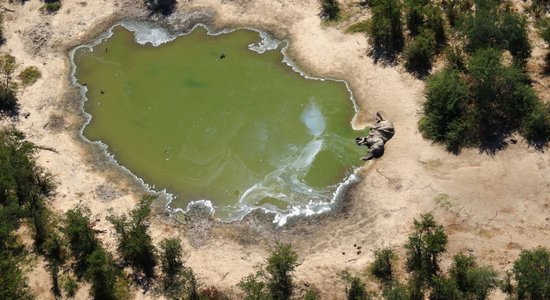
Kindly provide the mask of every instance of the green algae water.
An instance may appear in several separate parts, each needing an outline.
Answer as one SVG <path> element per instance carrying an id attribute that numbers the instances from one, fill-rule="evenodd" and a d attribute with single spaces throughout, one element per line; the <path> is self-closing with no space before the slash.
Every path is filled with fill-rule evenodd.
<path id="1" fill-rule="evenodd" d="M 215 208 L 215 216 L 223 220 L 238 219 L 256 207 L 275 212 L 279 223 L 287 216 L 313 214 L 328 210 L 345 180 L 352 180 L 354 167 L 359 165 L 363 150 L 355 145 L 354 138 L 359 133 L 351 129 L 351 121 L 355 113 L 349 92 L 343 82 L 306 79 L 283 62 L 284 57 L 279 48 L 268 50 L 261 54 L 249 49 L 262 44 L 262 39 L 257 31 L 243 30 L 209 36 L 204 28 L 198 27 L 188 34 L 157 46 L 136 43 L 137 34 L 121 26 L 112 28 L 112 35 L 96 45 L 77 49 L 74 56 L 76 81 L 86 87 L 84 110 L 92 117 L 82 132 L 87 139 L 104 143 L 117 162 L 157 190 L 165 190 L 175 196 L 170 207 L 184 209 L 198 200 Z"/>

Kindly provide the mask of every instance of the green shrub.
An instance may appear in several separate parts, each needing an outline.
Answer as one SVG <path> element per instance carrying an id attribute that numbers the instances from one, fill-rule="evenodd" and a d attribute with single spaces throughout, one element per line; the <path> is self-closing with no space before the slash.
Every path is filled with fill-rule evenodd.
<path id="1" fill-rule="evenodd" d="M 155 269 L 157 262 L 156 250 L 152 243 L 152 239 L 149 233 L 149 222 L 151 211 L 151 205 L 154 198 L 150 196 L 144 196 L 140 201 L 137 207 L 132 210 L 129 214 L 120 216 L 110 215 L 107 219 L 112 223 L 116 233 L 118 242 L 117 249 L 124 262 L 131 266 L 134 272 L 138 276 L 143 274 L 147 280 L 154 278 Z"/>
<path id="2" fill-rule="evenodd" d="M 528 142 L 536 147 L 541 147 L 546 144 L 550 141 L 550 109 L 542 103 L 537 103 L 535 107 L 531 113 L 527 115 L 523 122 L 522 127 L 522 135 L 526 138 Z"/>
<path id="3" fill-rule="evenodd" d="M 468 87 L 462 77 L 460 72 L 450 69 L 444 69 L 429 77 L 426 83 L 426 101 L 424 105 L 424 111 L 425 115 L 421 120 L 419 124 L 419 128 L 424 137 L 434 140 L 436 142 L 446 144 L 455 151 L 466 145 L 468 141 L 460 133 L 464 133 L 461 129 L 468 128 L 467 124 L 463 124 L 465 118 L 467 105 L 470 95 Z M 459 138 L 455 138 L 454 135 L 459 135 Z M 457 141 L 464 141 L 457 144 L 456 146 Z"/>
<path id="4" fill-rule="evenodd" d="M 368 20 L 359 22 L 353 24 L 346 29 L 346 32 L 354 33 L 363 32 L 367 32 L 369 28 L 370 21 Z"/>
<path id="5" fill-rule="evenodd" d="M 528 36 L 526 18 L 515 13 L 505 6 L 501 8 L 496 0 L 479 0 L 476 2 L 477 8 L 475 14 L 466 17 L 461 30 L 467 38 L 465 49 L 471 53 L 483 48 L 494 48 L 509 51 L 519 63 L 523 64 L 530 55 L 531 51 L 531 47 Z"/>
<path id="6" fill-rule="evenodd" d="M 26 86 L 31 85 L 37 81 L 41 76 L 42 75 L 38 68 L 33 66 L 31 66 L 26 68 L 18 75 L 18 79 L 20 80 L 22 85 Z"/>
<path id="7" fill-rule="evenodd" d="M 459 24 L 461 20 L 465 18 L 466 14 L 470 12 L 470 8 L 474 5 L 472 0 L 446 0 L 448 1 L 443 1 L 441 5 L 446 16 L 446 18 L 450 26 L 454 28 L 455 26 Z"/>
<path id="8" fill-rule="evenodd" d="M 366 286 L 359 277 L 351 275 L 348 271 L 344 271 L 339 274 L 341 279 L 346 284 L 345 291 L 347 300 L 368 300 L 372 298 L 369 292 L 367 291 Z"/>
<path id="9" fill-rule="evenodd" d="M 397 257 L 394 251 L 390 248 L 383 249 L 374 251 L 375 259 L 372 265 L 371 264 L 370 272 L 375 278 L 384 283 L 391 282 L 394 278 L 394 264 Z"/>
<path id="10" fill-rule="evenodd" d="M 0 82 L 0 113 L 16 114 L 19 108 L 17 97 L 16 84 L 12 82 L 12 75 L 16 67 L 16 62 L 15 57 L 8 54 L 0 56 L 0 72 L 2 79 Z"/>
<path id="11" fill-rule="evenodd" d="M 372 17 L 367 32 L 372 41 L 374 47 L 383 51 L 390 53 L 401 52 L 403 45 L 403 33 L 401 23 L 401 4 L 399 0 L 376 0 L 372 2 Z"/>
<path id="12" fill-rule="evenodd" d="M 78 289 L 78 283 L 73 277 L 69 276 L 62 280 L 62 286 L 64 291 L 67 298 L 71 298 L 74 297 Z"/>
<path id="13" fill-rule="evenodd" d="M 290 244 L 277 243 L 267 260 L 267 264 L 265 269 L 261 265 L 256 273 L 251 274 L 244 278 L 239 282 L 238 287 L 245 292 L 245 300 L 257 300 L 266 299 L 279 300 L 290 299 L 293 291 L 292 273 L 299 264 L 297 254 L 292 249 Z"/>
<path id="14" fill-rule="evenodd" d="M 454 280 L 442 277 L 434 276 L 432 279 L 432 289 L 429 296 L 429 300 L 460 300 L 465 299 L 457 287 L 456 283 Z"/>
<path id="15" fill-rule="evenodd" d="M 453 257 L 453 263 L 449 271 L 450 276 L 455 282 L 457 287 L 466 298 L 471 299 L 486 299 L 491 291 L 497 287 L 498 281 L 498 276 L 495 270 L 488 267 L 478 267 L 475 256 L 467 255 L 460 253 Z"/>
<path id="16" fill-rule="evenodd" d="M 513 271 L 514 276 L 517 283 L 517 299 L 550 299 L 550 252 L 544 248 L 540 247 L 532 250 L 523 250 L 520 254 L 518 259 L 514 262 Z"/>
<path id="17" fill-rule="evenodd" d="M 336 0 L 320 0 L 321 2 L 321 10 L 322 8 L 321 14 L 322 18 L 329 20 L 334 20 L 338 19 L 340 13 L 340 9 Z"/>
<path id="18" fill-rule="evenodd" d="M 448 68 L 453 69 L 459 71 L 464 71 L 466 67 L 465 58 L 464 54 L 461 48 L 457 46 L 450 46 L 444 52 L 447 65 Z"/>
<path id="19" fill-rule="evenodd" d="M 428 30 L 424 30 L 421 34 L 416 37 L 412 42 L 407 45 L 404 52 L 405 66 L 408 71 L 415 74 L 422 75 L 420 76 L 427 74 L 432 67 L 433 60 L 436 50 L 436 44 L 433 33 Z"/>
<path id="20" fill-rule="evenodd" d="M 421 30 L 424 25 L 424 7 L 430 2 L 427 0 L 405 0 L 404 2 L 405 14 L 405 18 L 408 30 L 411 36 L 415 36 L 420 33 Z"/>
<path id="21" fill-rule="evenodd" d="M 58 11 L 61 7 L 61 2 L 59 1 L 45 1 L 46 3 L 41 7 L 42 11 L 49 13 L 53 13 Z"/>
<path id="22" fill-rule="evenodd" d="M 389 300 L 409 300 L 413 298 L 411 297 L 410 297 L 406 286 L 396 281 L 388 283 L 384 287 L 382 293 L 384 299 Z"/>

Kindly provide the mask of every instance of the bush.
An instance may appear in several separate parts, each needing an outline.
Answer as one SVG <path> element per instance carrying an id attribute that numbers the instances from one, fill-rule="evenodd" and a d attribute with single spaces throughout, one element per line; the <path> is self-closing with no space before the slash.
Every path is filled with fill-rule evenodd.
<path id="1" fill-rule="evenodd" d="M 368 19 L 367 21 L 363 21 L 353 24 L 346 29 L 346 32 L 354 33 L 363 32 L 368 32 L 369 28 L 370 21 Z"/>
<path id="2" fill-rule="evenodd" d="M 26 86 L 31 85 L 37 81 L 41 76 L 42 75 L 38 68 L 33 66 L 31 66 L 26 68 L 18 75 L 18 79 L 20 80 L 22 85 Z"/>
<path id="3" fill-rule="evenodd" d="M 388 283 L 394 279 L 394 268 L 393 266 L 397 257 L 397 256 L 393 250 L 389 248 L 374 251 L 375 259 L 370 269 L 370 272 L 375 278 L 384 283 Z"/>
<path id="4" fill-rule="evenodd" d="M 96 250 L 100 247 L 95 231 L 91 228 L 90 213 L 89 209 L 82 207 L 77 207 L 66 212 L 63 222 L 62 230 L 68 242 L 71 254 L 76 261 L 75 271 L 77 275 L 82 276 L 88 268 L 88 257 Z"/>
<path id="5" fill-rule="evenodd" d="M 298 257 L 295 251 L 293 251 L 290 244 L 284 244 L 278 243 L 268 259 L 267 262 L 266 270 L 269 275 L 268 288 L 272 299 L 279 300 L 288 299 L 292 295 L 293 287 L 291 274 L 298 265 Z"/>
<path id="6" fill-rule="evenodd" d="M 535 107 L 531 113 L 524 119 L 522 126 L 522 134 L 527 140 L 530 144 L 536 146 L 534 147 L 540 148 L 546 144 L 550 141 L 550 108 L 541 103 L 537 103 Z"/>
<path id="7" fill-rule="evenodd" d="M 67 298 L 71 298 L 74 297 L 78 289 L 78 283 L 73 277 L 69 276 L 62 280 L 62 286 L 64 291 Z"/>
<path id="8" fill-rule="evenodd" d="M 372 40 L 374 47 L 390 54 L 401 51 L 403 46 L 403 35 L 401 23 L 401 4 L 399 0 L 376 0 L 372 2 L 372 17 L 367 32 Z"/>
<path id="9" fill-rule="evenodd" d="M 424 7 L 429 4 L 429 0 L 404 0 L 405 14 L 405 18 L 408 30 L 411 36 L 415 36 L 420 33 L 421 30 L 424 25 Z"/>
<path id="10" fill-rule="evenodd" d="M 352 276 L 348 271 L 344 271 L 340 273 L 340 277 L 344 282 L 346 286 L 345 288 L 346 298 L 348 300 L 365 300 L 372 299 L 371 295 L 367 292 L 365 284 L 361 280 L 358 276 Z"/>
<path id="11" fill-rule="evenodd" d="M 458 289 L 455 281 L 451 279 L 435 276 L 434 276 L 432 280 L 432 284 L 433 286 L 429 296 L 429 300 L 460 300 L 465 299 Z"/>
<path id="12" fill-rule="evenodd" d="M 424 108 L 425 116 L 419 121 L 419 128 L 424 137 L 446 145 L 449 151 L 458 152 L 463 147 L 477 145 L 490 150 L 498 149 L 503 142 L 503 138 L 515 131 L 519 131 L 530 143 L 541 149 L 550 139 L 550 125 L 548 109 L 540 103 L 533 89 L 529 84 L 530 80 L 522 68 L 516 65 L 504 66 L 501 61 L 501 51 L 493 48 L 484 48 L 474 52 L 468 61 L 465 69 L 459 69 L 461 64 L 458 58 L 454 68 L 448 68 L 436 73 L 428 78 L 426 88 L 427 99 Z"/>
<path id="13" fill-rule="evenodd" d="M 519 63 L 523 64 L 530 55 L 531 47 L 528 37 L 527 30 L 527 25 L 525 17 L 519 15 L 509 10 L 508 8 L 500 9 L 497 1 L 493 0 L 478 0 L 476 3 L 477 8 L 476 13 L 467 17 L 461 29 L 467 38 L 466 50 L 471 53 L 483 48 L 490 47 L 509 51 Z"/>
<path id="14" fill-rule="evenodd" d="M 491 291 L 497 287 L 498 281 L 498 275 L 494 270 L 488 267 L 478 267 L 475 257 L 459 253 L 453 257 L 453 263 L 449 271 L 451 277 L 454 281 L 458 289 L 462 293 L 464 297 L 471 299 L 486 299 Z"/>
<path id="15" fill-rule="evenodd" d="M 103 300 L 116 299 L 116 271 L 114 268 L 114 263 L 110 255 L 100 248 L 98 248 L 88 256 L 87 261 L 88 268 L 87 275 L 91 283 L 91 293 L 94 298 Z"/>
<path id="16" fill-rule="evenodd" d="M 290 244 L 277 243 L 267 260 L 267 264 L 265 270 L 261 265 L 257 272 L 244 278 L 239 282 L 238 287 L 245 292 L 245 299 L 250 300 L 272 299 L 277 300 L 289 299 L 292 295 L 293 287 L 292 278 L 291 274 L 298 265 L 298 256 L 292 249 Z"/>
<path id="17" fill-rule="evenodd" d="M 385 285 L 382 292 L 383 298 L 387 300 L 409 300 L 413 298 L 411 297 L 410 297 L 406 286 L 396 281 L 392 282 L 389 282 L 391 283 Z"/>
<path id="18" fill-rule="evenodd" d="M 18 103 L 16 94 L 16 90 L 17 86 L 12 81 L 12 75 L 15 69 L 16 65 L 15 57 L 8 54 L 4 54 L 6 55 L 0 56 L 0 73 L 2 76 L 2 80 L 0 80 L 0 113 L 16 114 L 18 110 Z"/>
<path id="19" fill-rule="evenodd" d="M 470 10 L 473 4 L 472 0 L 450 0 L 442 2 L 442 7 L 445 14 L 448 22 L 451 27 L 455 27 L 465 16 Z"/>
<path id="20" fill-rule="evenodd" d="M 328 20 L 334 20 L 338 19 L 340 11 L 340 9 L 336 0 L 320 0 L 321 2 L 321 9 L 322 9 L 321 13 L 321 17 Z"/>
<path id="21" fill-rule="evenodd" d="M 432 67 L 433 58 L 435 54 L 436 50 L 436 45 L 433 34 L 430 30 L 425 30 L 419 35 L 406 47 L 404 55 L 405 59 L 405 66 L 408 71 L 415 74 L 422 76 L 427 74 Z"/>
<path id="22" fill-rule="evenodd" d="M 426 101 L 424 105 L 424 111 L 425 115 L 421 120 L 419 124 L 419 128 L 425 138 L 430 138 L 436 142 L 446 144 L 449 150 L 456 151 L 469 143 L 467 133 L 462 131 L 468 127 L 465 121 L 466 110 L 470 95 L 468 87 L 462 78 L 459 71 L 448 69 L 444 69 L 428 78 L 426 85 Z"/>
<path id="23" fill-rule="evenodd" d="M 464 54 L 461 48 L 457 46 L 451 46 L 446 49 L 445 54 L 445 59 L 447 64 L 447 68 L 459 71 L 464 71 L 466 67 L 465 58 Z"/>
<path id="24" fill-rule="evenodd" d="M 61 1 L 57 0 L 45 0 L 45 4 L 44 5 L 41 9 L 46 12 L 49 13 L 53 13 L 58 11 L 61 7 Z"/>

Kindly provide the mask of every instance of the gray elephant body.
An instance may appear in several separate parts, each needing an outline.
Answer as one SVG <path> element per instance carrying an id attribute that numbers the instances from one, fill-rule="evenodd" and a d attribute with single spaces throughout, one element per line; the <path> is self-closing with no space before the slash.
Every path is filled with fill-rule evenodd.
<path id="1" fill-rule="evenodd" d="M 392 138 L 395 133 L 395 130 L 392 122 L 388 120 L 383 112 L 377 112 L 377 121 L 371 129 L 367 137 L 357 137 L 355 142 L 359 145 L 366 145 L 369 149 L 365 157 L 360 158 L 366 161 L 375 158 L 381 157 L 384 153 L 384 146 L 387 141 Z"/>

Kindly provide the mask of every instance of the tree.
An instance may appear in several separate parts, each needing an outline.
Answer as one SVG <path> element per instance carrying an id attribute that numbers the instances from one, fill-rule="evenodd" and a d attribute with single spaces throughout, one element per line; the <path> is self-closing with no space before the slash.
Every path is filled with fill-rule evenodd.
<path id="1" fill-rule="evenodd" d="M 92 284 L 91 293 L 94 299 L 103 300 L 117 299 L 116 296 L 116 290 L 115 285 L 117 278 L 113 260 L 107 252 L 101 248 L 96 248 L 87 258 L 87 266 L 88 264 L 87 276 Z"/>
<path id="2" fill-rule="evenodd" d="M 299 265 L 297 252 L 293 251 L 290 244 L 277 243 L 275 247 L 271 252 L 267 260 L 267 264 L 265 268 L 261 265 L 257 267 L 259 271 L 244 278 L 239 282 L 238 287 L 245 292 L 247 300 L 266 299 L 281 300 L 290 298 L 293 290 L 292 275 L 291 275 L 295 268 Z"/>
<path id="3" fill-rule="evenodd" d="M 183 252 L 180 240 L 176 238 L 172 238 L 168 239 L 164 239 L 161 243 L 161 250 L 160 255 L 161 269 L 163 274 L 162 283 L 163 293 L 169 298 L 177 299 L 183 294 L 192 299 L 198 299 L 198 287 L 199 285 L 193 272 L 190 268 L 185 267 L 182 258 L 182 254 Z"/>
<path id="4" fill-rule="evenodd" d="M 408 242 L 405 246 L 407 252 L 406 267 L 407 271 L 418 275 L 420 280 L 427 281 L 431 281 L 432 276 L 436 275 L 439 270 L 439 256 L 445 251 L 445 247 L 447 243 L 447 237 L 442 226 L 436 223 L 432 214 L 422 214 L 420 221 L 414 219 L 414 231 L 409 237 Z"/>
<path id="5" fill-rule="evenodd" d="M 151 211 L 151 205 L 154 198 L 151 196 L 144 196 L 140 201 L 137 207 L 130 212 L 129 216 L 125 215 L 118 216 L 110 215 L 107 219 L 113 224 L 117 237 L 118 242 L 117 249 L 121 257 L 127 264 L 131 266 L 136 275 L 143 274 L 147 280 L 154 277 L 154 273 L 157 260 L 155 248 L 152 243 L 152 239 L 149 233 L 149 222 Z"/>
<path id="6" fill-rule="evenodd" d="M 16 67 L 15 57 L 8 54 L 4 54 L 6 55 L 0 56 L 0 74 L 2 77 L 0 80 L 0 113 L 17 114 L 19 106 L 16 94 L 16 85 L 12 81 L 13 73 Z"/>
<path id="7" fill-rule="evenodd" d="M 374 251 L 375 259 L 370 269 L 370 273 L 376 278 L 383 283 L 387 283 L 391 282 L 394 278 L 394 266 L 393 268 L 394 263 L 397 258 L 397 256 L 394 251 L 390 248 L 386 248 Z"/>
<path id="8" fill-rule="evenodd" d="M 19 267 L 20 262 L 18 258 L 13 256 L 5 251 L 0 251 L 0 299 L 33 299 L 27 281 L 27 279 Z"/>
<path id="9" fill-rule="evenodd" d="M 245 292 L 245 296 L 244 300 L 260 300 L 269 299 L 269 293 L 267 289 L 266 279 L 266 275 L 264 272 L 262 267 L 260 266 L 258 271 L 243 278 L 240 281 L 237 285 L 239 288 Z"/>
<path id="10" fill-rule="evenodd" d="M 340 273 L 340 277 L 344 282 L 346 286 L 345 288 L 346 298 L 348 300 L 367 300 L 372 298 L 370 294 L 367 292 L 366 287 L 359 277 L 351 275 L 348 271 L 344 271 Z"/>
<path id="11" fill-rule="evenodd" d="M 367 33 L 370 37 L 375 48 L 387 53 L 391 55 L 393 53 L 399 52 L 402 50 L 404 41 L 401 21 L 401 4 L 399 0 L 376 0 L 371 3 L 372 9 L 372 16 Z"/>
<path id="12" fill-rule="evenodd" d="M 100 245 L 95 232 L 91 227 L 90 214 L 89 209 L 85 207 L 80 206 L 66 212 L 63 222 L 62 230 L 67 240 L 72 257 L 76 260 L 75 271 L 78 276 L 83 276 L 86 271 L 89 267 L 89 256 L 100 247 Z"/>
<path id="13" fill-rule="evenodd" d="M 153 13 L 157 14 L 159 13 L 165 16 L 167 16 L 173 13 L 175 9 L 177 4 L 176 0 L 145 0 L 145 3 L 148 9 Z"/>
<path id="14" fill-rule="evenodd" d="M 334 20 L 338 19 L 340 13 L 340 9 L 336 0 L 320 0 L 321 2 L 321 17 L 328 20 Z"/>
<path id="15" fill-rule="evenodd" d="M 288 299 L 292 294 L 293 287 L 291 274 L 298 265 L 299 265 L 297 252 L 293 251 L 290 244 L 277 243 L 275 247 L 267 261 L 266 270 L 269 276 L 268 287 L 272 299 L 279 300 Z"/>
<path id="16" fill-rule="evenodd" d="M 538 102 L 533 109 L 527 116 L 523 121 L 521 130 L 523 135 L 531 145 L 533 145 L 537 148 L 541 148 L 545 145 L 550 141 L 550 107 L 542 103 Z"/>
<path id="17" fill-rule="evenodd" d="M 161 266 L 162 273 L 164 274 L 164 279 L 163 279 L 165 286 L 169 286 L 173 284 L 177 276 L 182 270 L 184 266 L 182 259 L 182 252 L 183 252 L 180 240 L 176 238 L 171 238 L 169 239 L 164 239 L 161 243 L 161 252 L 160 256 Z"/>
<path id="18" fill-rule="evenodd" d="M 532 250 L 523 250 L 520 254 L 518 259 L 514 263 L 512 271 L 517 284 L 517 297 L 519 300 L 526 299 L 550 299 L 550 252 L 544 248 L 540 247 Z"/>

